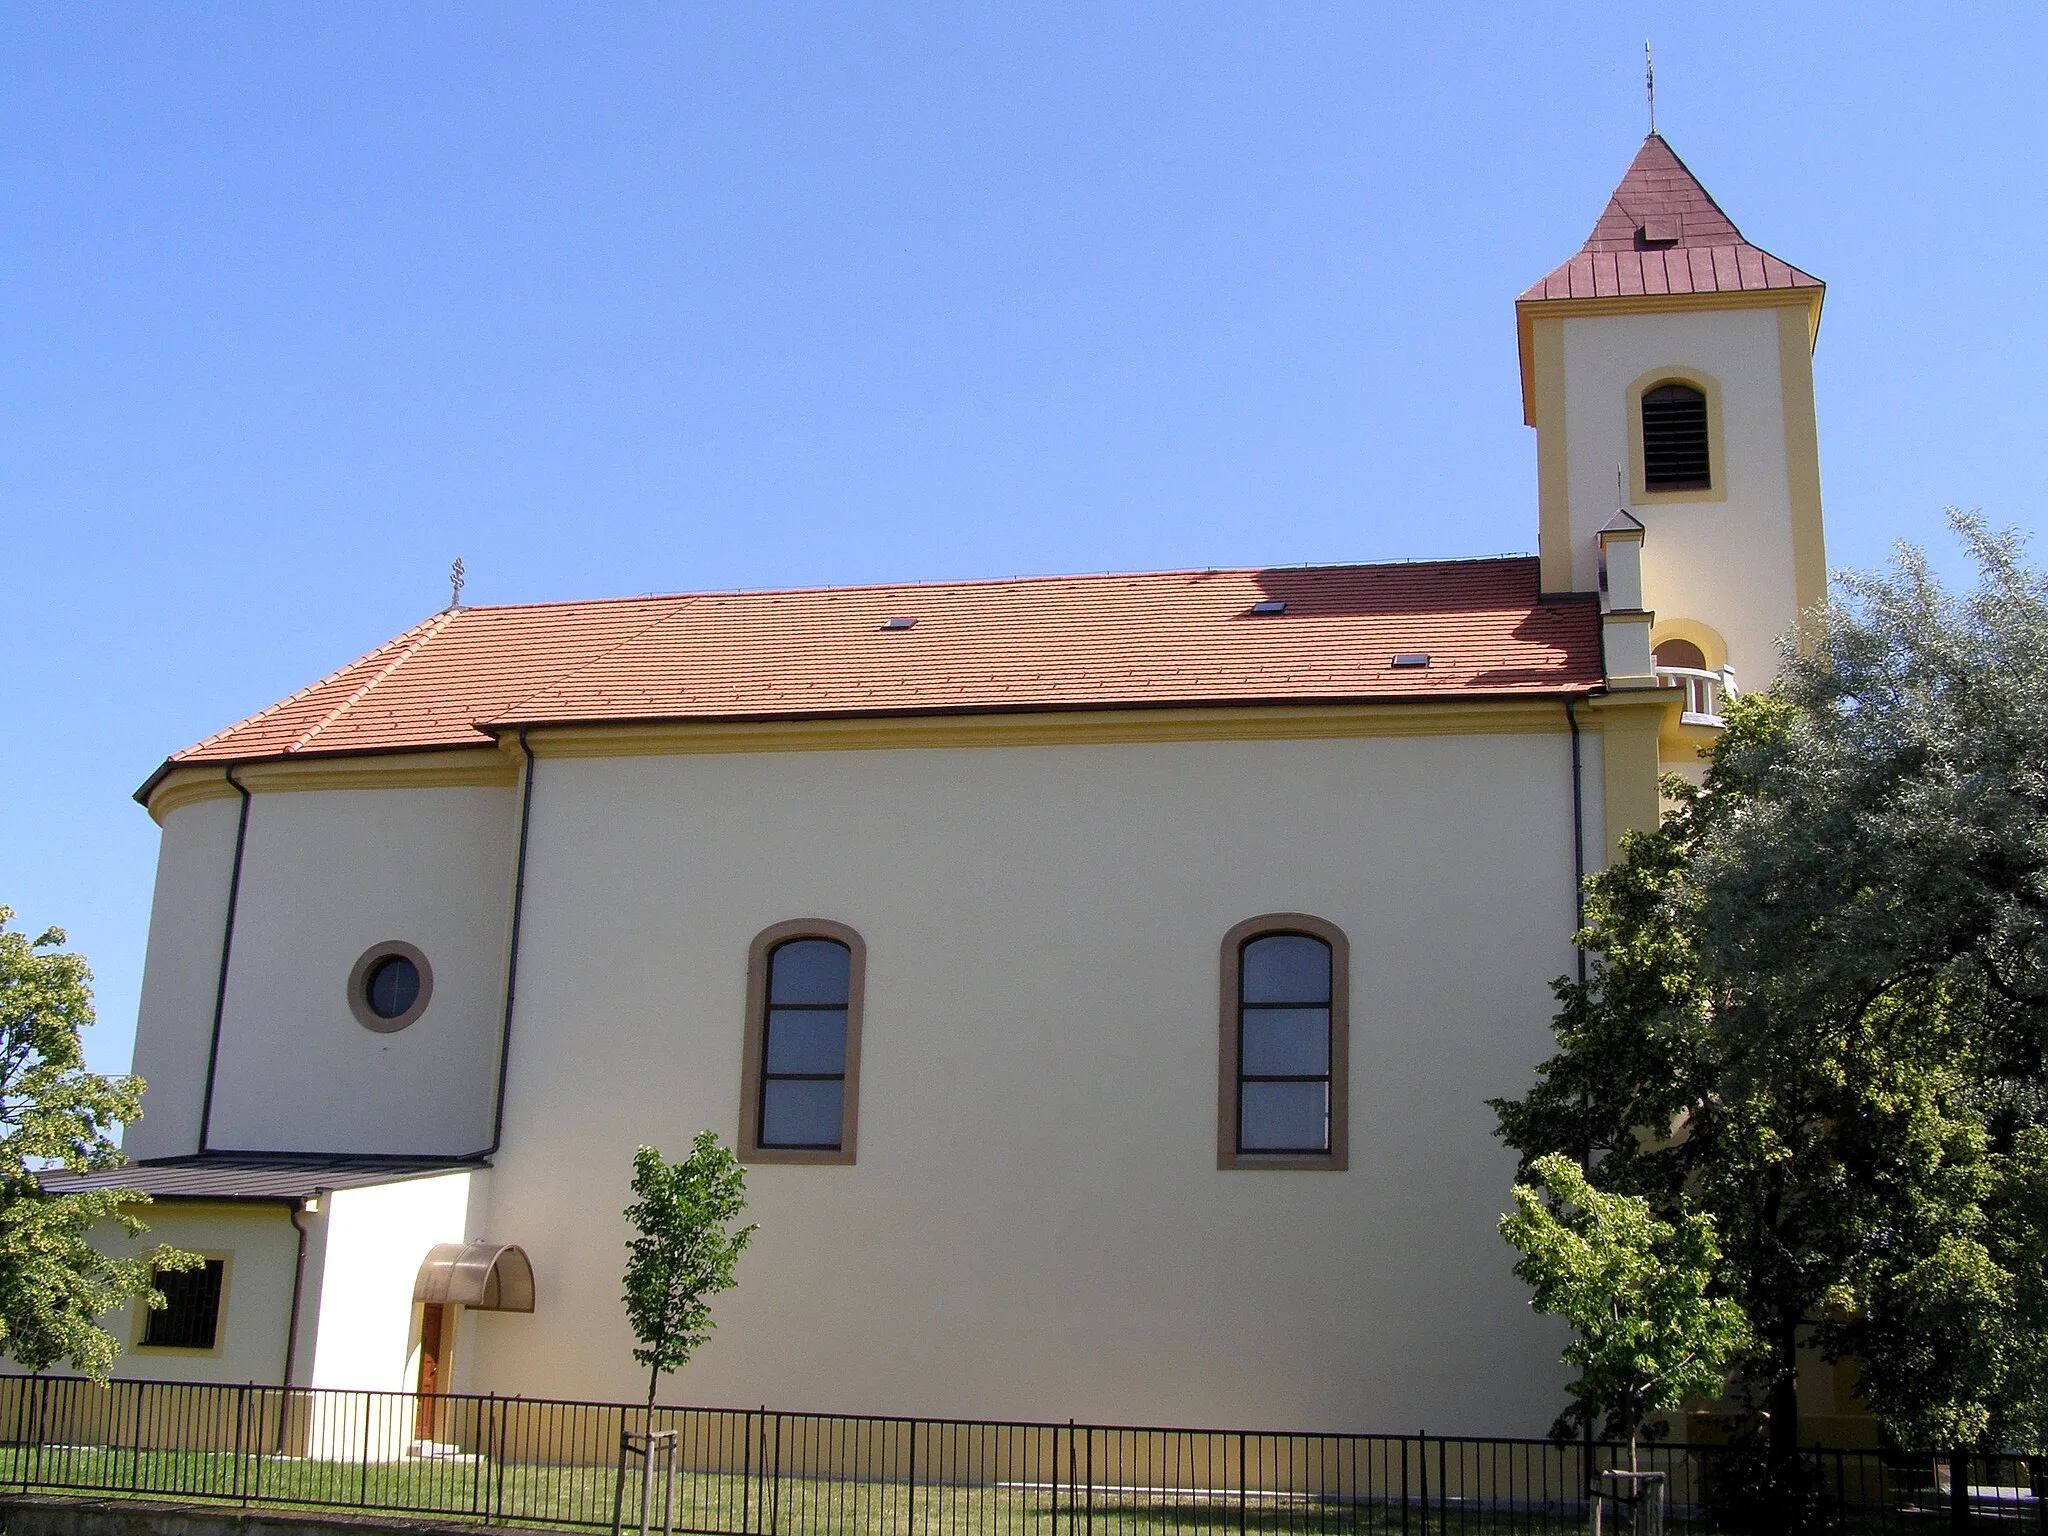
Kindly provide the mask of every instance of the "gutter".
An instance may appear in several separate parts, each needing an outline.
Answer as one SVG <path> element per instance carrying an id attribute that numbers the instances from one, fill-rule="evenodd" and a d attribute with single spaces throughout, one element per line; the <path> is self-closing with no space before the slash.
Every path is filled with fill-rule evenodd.
<path id="1" fill-rule="evenodd" d="M 235 763 L 224 768 L 225 781 L 239 794 L 241 800 L 231 867 L 231 877 L 225 914 L 197 1149 L 203 1155 L 208 1147 L 233 941 L 252 796 L 250 790 L 235 777 Z"/>

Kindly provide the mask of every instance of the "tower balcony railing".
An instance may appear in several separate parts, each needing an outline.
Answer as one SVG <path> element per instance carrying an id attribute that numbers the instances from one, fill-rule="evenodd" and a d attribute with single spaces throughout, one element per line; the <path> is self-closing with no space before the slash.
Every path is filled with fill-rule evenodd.
<path id="1" fill-rule="evenodd" d="M 1733 668 L 1710 670 L 1659 665 L 1654 668 L 1660 687 L 1682 689 L 1684 693 L 1681 717 L 1682 724 L 1718 727 L 1725 725 L 1724 713 L 1726 706 L 1738 696 Z"/>

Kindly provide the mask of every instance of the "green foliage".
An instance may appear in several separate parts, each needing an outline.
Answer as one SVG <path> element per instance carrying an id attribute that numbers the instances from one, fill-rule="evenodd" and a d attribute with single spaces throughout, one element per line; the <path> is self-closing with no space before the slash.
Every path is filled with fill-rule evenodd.
<path id="1" fill-rule="evenodd" d="M 43 1188 L 37 1170 L 54 1165 L 81 1172 L 118 1168 L 123 1159 L 112 1137 L 115 1125 L 139 1119 L 143 1082 L 134 1076 L 111 1078 L 84 1069 L 80 1031 L 94 1022 L 85 959 L 62 949 L 66 935 L 54 927 L 33 940 L 7 929 L 12 910 L 0 905 L 0 1350 L 29 1371 L 41 1371 L 62 1360 L 94 1380 L 104 1381 L 121 1346 L 95 1319 L 134 1298 L 160 1308 L 164 1298 L 152 1288 L 153 1271 L 195 1268 L 201 1258 L 162 1247 L 140 1257 L 109 1258 L 86 1240 L 94 1227 L 114 1227 L 134 1236 L 146 1230 L 132 1209 L 148 1197 L 126 1192 L 50 1193 Z"/>
<path id="2" fill-rule="evenodd" d="M 1726 1364 L 1749 1347 L 1748 1321 L 1734 1299 L 1708 1294 L 1719 1253 L 1710 1217 L 1684 1212 L 1675 1223 L 1660 1222 L 1642 1197 L 1597 1191 L 1568 1157 L 1550 1153 L 1531 1164 L 1534 1183 L 1515 1186 L 1515 1210 L 1500 1221 L 1502 1235 L 1524 1255 L 1514 1272 L 1532 1287 L 1534 1308 L 1563 1318 L 1578 1335 L 1563 1356 L 1581 1374 L 1570 1390 L 1577 1410 L 1561 1418 L 1554 1434 L 1569 1435 L 1576 1424 L 1630 1441 L 1633 1467 L 1635 1442 L 1652 1416 L 1677 1407 L 1685 1397 L 1718 1393 Z"/>
<path id="3" fill-rule="evenodd" d="M 1669 781 L 1674 807 L 1658 831 L 1624 839 L 1624 859 L 1587 882 L 1588 980 L 1558 983 L 1557 1051 L 1526 1096 L 1494 1105 L 1525 1170 L 1553 1151 L 1584 1162 L 1596 1189 L 1642 1196 L 1665 1222 L 1689 1208 L 1711 1215 L 1721 1252 L 1712 1290 L 1742 1304 L 1756 1344 L 1732 1373 L 1744 1399 L 1764 1413 L 1780 1465 L 1797 1439 L 1796 1365 L 1802 1343 L 1863 1362 L 1862 1391 L 1892 1438 L 1921 1446 L 2039 1444 L 2048 1338 L 2048 1131 L 2048 597 L 2012 542 L 1958 517 L 1981 571 L 1975 594 L 1950 598 L 1910 549 L 1890 576 L 1845 578 L 1844 602 L 1813 618 L 1811 649 L 1787 652 L 1779 686 L 1735 704 L 1699 788 Z"/>
<path id="4" fill-rule="evenodd" d="M 634 1358 L 650 1368 L 649 1405 L 653 1403 L 661 1376 L 683 1366 L 714 1330 L 708 1297 L 736 1286 L 736 1263 L 757 1229 L 754 1225 L 732 1228 L 745 1209 L 744 1169 L 711 1131 L 700 1132 L 694 1140 L 689 1156 L 669 1165 L 657 1149 L 642 1145 L 635 1154 L 632 1190 L 637 1198 L 625 1213 L 639 1234 L 629 1242 L 624 1298 L 629 1320 L 641 1345 Z"/>

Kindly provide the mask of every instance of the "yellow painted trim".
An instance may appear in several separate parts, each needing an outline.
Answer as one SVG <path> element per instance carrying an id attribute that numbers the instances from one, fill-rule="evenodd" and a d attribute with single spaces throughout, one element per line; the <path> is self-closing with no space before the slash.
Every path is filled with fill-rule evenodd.
<path id="1" fill-rule="evenodd" d="M 1232 707 L 757 722 L 684 722 L 533 728 L 528 741 L 536 756 L 589 758 L 768 752 L 1017 747 L 1487 734 L 1538 734 L 1565 730 L 1562 711 L 1554 700 Z"/>
<path id="2" fill-rule="evenodd" d="M 1533 328 L 1540 320 L 1563 319 L 1587 315 L 1621 315 L 1696 312 L 1715 310 L 1777 308 L 1803 316 L 1809 353 L 1816 344 L 1826 289 L 1822 288 L 1751 290 L 1723 293 L 1621 296 L 1605 298 L 1517 300 L 1516 311 L 1526 424 L 1536 425 L 1539 419 L 1532 341 Z"/>
<path id="3" fill-rule="evenodd" d="M 1597 721 L 1603 737 L 1602 756 L 1606 848 L 1609 859 L 1619 858 L 1621 836 L 1627 830 L 1654 831 L 1660 824 L 1662 807 L 1658 787 L 1661 765 L 1659 741 L 1666 716 L 1680 707 L 1676 690 L 1653 689 L 1611 694 L 1591 700 L 1590 718 Z"/>
<path id="4" fill-rule="evenodd" d="M 171 812 L 188 805 L 210 800 L 235 798 L 235 792 L 221 769 L 210 767 L 180 768 L 169 774 L 151 795 L 147 809 L 152 818 L 161 824 Z"/>
<path id="5" fill-rule="evenodd" d="M 769 752 L 1007 747 L 1492 734 L 1545 734 L 1566 728 L 1555 700 L 1451 700 L 1443 702 L 1259 706 L 748 722 L 651 722 L 529 728 L 529 744 L 537 757 L 588 758 Z M 253 793 L 356 789 L 515 786 L 522 761 L 509 737 L 502 748 L 243 764 L 236 774 Z M 235 795 L 221 767 L 194 765 L 173 770 L 151 798 L 149 812 L 159 822 L 180 806 Z"/>
<path id="6" fill-rule="evenodd" d="M 1707 669 L 1717 671 L 1729 665 L 1726 643 L 1717 631 L 1702 622 L 1687 618 L 1659 618 L 1651 631 L 1651 646 L 1653 654 L 1657 646 L 1668 640 L 1679 639 L 1691 642 L 1701 650 Z M 1738 672 L 1737 681 L 1739 687 L 1741 679 Z"/>
<path id="7" fill-rule="evenodd" d="M 519 769 L 515 750 L 489 746 L 485 748 L 338 758 L 257 762 L 238 766 L 237 777 L 254 793 L 320 790 L 509 786 L 517 783 Z M 171 811 L 196 802 L 235 796 L 221 766 L 194 765 L 174 769 L 152 795 L 147 809 L 160 825 Z"/>
<path id="8" fill-rule="evenodd" d="M 1573 591 L 1564 327 L 1561 321 L 1544 320 L 1535 327 L 1532 342 L 1532 373 L 1528 395 L 1530 424 L 1538 430 L 1538 460 L 1540 588 L 1547 592 Z"/>
<path id="9" fill-rule="evenodd" d="M 1811 352 L 1792 313 L 1780 316 L 1779 341 L 1785 445 L 1791 514 L 1795 595 L 1800 611 L 1802 639 L 1807 639 L 1805 616 L 1825 603 L 1827 596 L 1826 561 L 1815 400 Z"/>
<path id="10" fill-rule="evenodd" d="M 1696 771 L 1714 743 L 1722 735 L 1719 727 L 1678 723 L 1668 722 L 1659 739 L 1660 759 L 1665 772 Z"/>
<path id="11" fill-rule="evenodd" d="M 1724 413 L 1721 385 L 1715 377 L 1688 365 L 1664 365 L 1646 372 L 1629 384 L 1624 401 L 1629 441 L 1631 499 L 1634 505 L 1657 505 L 1677 503 L 1719 503 L 1727 501 L 1727 468 L 1722 425 Z M 1702 490 L 1649 491 L 1646 484 L 1641 412 L 1642 394 L 1670 382 L 1699 388 L 1706 397 L 1709 438 L 1709 488 Z"/>

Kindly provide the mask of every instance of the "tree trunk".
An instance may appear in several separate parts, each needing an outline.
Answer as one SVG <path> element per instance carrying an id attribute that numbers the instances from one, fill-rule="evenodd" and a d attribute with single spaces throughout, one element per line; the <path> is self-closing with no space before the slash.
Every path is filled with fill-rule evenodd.
<path id="1" fill-rule="evenodd" d="M 1797 1527 L 1803 1495 L 1799 1448 L 1799 1413 L 1797 1393 L 1797 1336 L 1795 1323 L 1777 1330 L 1772 1353 L 1778 1370 L 1767 1397 L 1768 1425 L 1767 1445 L 1769 1478 L 1774 1494 L 1769 1530 L 1788 1533 Z"/>

